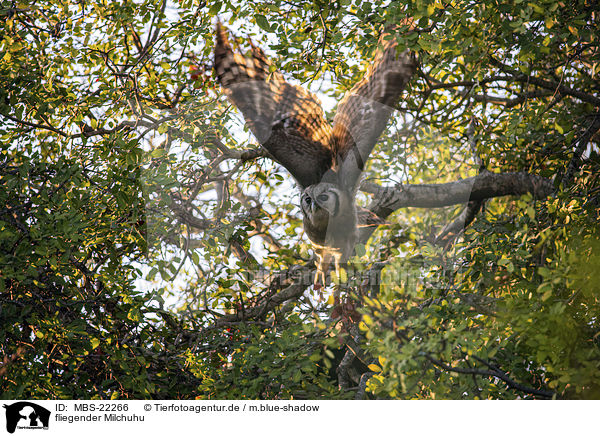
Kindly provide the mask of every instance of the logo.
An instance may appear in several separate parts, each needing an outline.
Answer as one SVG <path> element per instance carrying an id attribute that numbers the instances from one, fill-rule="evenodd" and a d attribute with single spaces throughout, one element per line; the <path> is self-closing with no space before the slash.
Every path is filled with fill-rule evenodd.
<path id="1" fill-rule="evenodd" d="M 2 405 L 6 410 L 6 428 L 9 433 L 14 433 L 16 428 L 23 429 L 48 429 L 50 416 L 51 412 L 43 407 L 31 402 L 22 401 L 9 405 Z"/>

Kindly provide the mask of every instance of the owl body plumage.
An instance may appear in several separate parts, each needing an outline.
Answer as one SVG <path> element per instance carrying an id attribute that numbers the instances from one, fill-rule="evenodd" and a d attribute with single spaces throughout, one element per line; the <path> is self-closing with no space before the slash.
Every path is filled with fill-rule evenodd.
<path id="1" fill-rule="evenodd" d="M 358 236 L 357 214 L 353 195 L 348 191 L 333 183 L 324 182 L 307 187 L 301 194 L 301 207 L 303 215 L 303 226 L 306 234 L 313 245 L 319 259 L 317 263 L 317 277 L 323 281 L 326 272 L 333 259 L 337 271 L 341 264 L 346 262 L 351 255 Z"/>
<path id="2" fill-rule="evenodd" d="M 234 51 L 227 39 L 226 30 L 218 23 L 214 67 L 219 81 L 229 98 L 241 111 L 249 128 L 271 157 L 285 167 L 295 178 L 301 189 L 301 206 L 304 230 L 314 247 L 319 258 L 317 276 L 323 277 L 333 259 L 337 268 L 351 256 L 358 237 L 358 227 L 362 225 L 376 225 L 381 223 L 374 214 L 356 207 L 355 196 L 365 164 L 399 99 L 401 92 L 417 69 L 415 55 L 408 51 L 398 54 L 395 39 L 388 33 L 380 39 L 380 48 L 364 78 L 349 91 L 340 102 L 332 126 L 326 121 L 319 101 L 316 96 L 301 87 L 289 84 L 273 66 L 261 49 L 252 43 L 250 57 Z"/>

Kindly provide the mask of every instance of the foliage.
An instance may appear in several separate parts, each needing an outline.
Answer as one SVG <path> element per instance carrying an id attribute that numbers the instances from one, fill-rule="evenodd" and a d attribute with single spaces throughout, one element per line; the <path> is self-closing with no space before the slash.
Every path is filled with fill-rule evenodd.
<path id="1" fill-rule="evenodd" d="M 600 289 L 594 276 L 600 264 L 599 185 L 598 9 L 593 1 L 440 1 L 372 2 L 340 0 L 334 2 L 146 0 L 120 2 L 47 0 L 43 2 L 0 2 L 0 355 L 0 398 L 350 398 L 357 394 L 375 398 L 600 398 Z M 382 185 L 441 183 L 488 172 L 525 171 L 553 179 L 556 192 L 545 200 L 530 195 L 488 199 L 474 220 L 451 243 L 439 245 L 434 237 L 466 204 L 432 209 L 403 208 L 358 249 L 339 305 L 326 288 L 324 302 L 310 283 L 312 249 L 302 234 L 296 192 L 288 174 L 261 154 L 238 113 L 227 103 L 211 75 L 213 28 L 217 15 L 239 37 L 249 35 L 270 54 L 286 77 L 319 93 L 331 118 L 335 101 L 360 78 L 371 57 L 383 24 L 412 18 L 416 32 L 401 26 L 399 44 L 418 53 L 420 68 L 368 165 L 367 178 Z M 350 367 L 345 364 L 349 349 L 358 356 Z M 360 192 L 359 201 L 367 206 L 373 196 Z"/>
<path id="2" fill-rule="evenodd" d="M 584 218 L 568 227 L 561 225 L 560 214 L 552 213 L 538 219 L 530 217 L 528 211 L 548 212 L 546 203 L 533 209 L 528 201 L 518 200 L 524 208 L 508 211 L 506 205 L 495 205 L 495 211 L 488 210 L 487 220 L 480 220 L 467 231 L 463 242 L 455 247 L 454 254 L 432 250 L 416 262 L 410 258 L 392 263 L 386 274 L 401 281 L 384 280 L 380 298 L 368 301 L 362 326 L 374 355 L 380 356 L 379 373 L 371 379 L 371 388 L 379 395 L 396 398 L 517 398 L 523 395 L 523 388 L 511 390 L 512 386 L 501 379 L 503 368 L 510 368 L 510 377 L 531 389 L 527 393 L 548 397 L 558 395 L 562 398 L 598 398 L 598 368 L 593 362 L 599 354 L 595 325 L 598 314 L 598 290 L 592 275 L 599 265 L 597 228 Z M 469 377 L 446 371 L 442 362 L 469 373 L 476 373 L 479 368 L 497 374 L 492 378 Z M 552 204 L 569 204 L 556 198 Z M 439 282 L 440 274 L 450 280 Z M 418 281 L 419 274 L 429 278 Z M 571 208 L 575 208 L 576 200 L 571 200 Z"/>
<path id="3" fill-rule="evenodd" d="M 334 348 L 336 343 L 326 339 L 326 328 L 324 324 L 316 326 L 305 323 L 295 314 L 281 323 L 281 331 L 255 327 L 229 328 L 215 333 L 210 339 L 211 346 L 208 359 L 198 360 L 194 353 L 190 353 L 188 358 L 194 373 L 202 382 L 198 393 L 202 398 L 271 399 L 286 398 L 299 399 L 343 398 L 348 395 L 338 391 L 337 386 L 329 379 L 329 369 L 335 356 L 332 350 L 324 344 L 329 342 Z"/>

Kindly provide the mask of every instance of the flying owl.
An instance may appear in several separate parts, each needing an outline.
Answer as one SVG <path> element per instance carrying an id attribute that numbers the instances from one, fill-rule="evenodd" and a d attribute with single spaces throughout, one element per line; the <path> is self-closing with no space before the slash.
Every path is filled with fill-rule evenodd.
<path id="1" fill-rule="evenodd" d="M 364 225 L 377 225 L 383 223 L 376 215 L 355 205 L 355 197 L 366 161 L 399 100 L 401 92 L 415 72 L 417 64 L 414 54 L 409 51 L 398 53 L 396 39 L 388 33 L 382 35 L 376 55 L 364 78 L 351 88 L 339 103 L 331 126 L 326 120 L 318 98 L 303 88 L 286 82 L 282 74 L 275 68 L 262 50 L 250 41 L 251 51 L 245 55 L 234 49 L 228 41 L 226 28 L 217 23 L 214 68 L 219 82 L 231 102 L 241 111 L 250 130 L 271 157 L 287 169 L 296 180 L 301 190 L 300 202 L 304 231 L 314 246 L 318 259 L 315 283 L 326 281 L 326 274 L 333 259 L 338 275 L 340 265 L 345 263 L 352 254 L 358 237 L 358 228 Z"/>

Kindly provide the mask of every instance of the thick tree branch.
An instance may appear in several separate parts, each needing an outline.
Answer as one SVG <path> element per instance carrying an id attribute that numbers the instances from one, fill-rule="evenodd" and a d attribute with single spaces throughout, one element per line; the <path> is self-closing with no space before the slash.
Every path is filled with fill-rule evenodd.
<path id="1" fill-rule="evenodd" d="M 383 187 L 370 183 L 363 183 L 361 190 L 368 193 L 376 194 L 377 200 L 368 208 L 384 219 L 397 209 L 407 207 L 437 208 L 474 201 L 479 201 L 489 198 L 510 195 L 522 195 L 529 192 L 536 198 L 544 198 L 552 192 L 552 182 L 548 179 L 524 172 L 510 173 L 493 173 L 485 171 L 477 176 L 453 182 L 440 184 L 404 185 L 393 187 Z"/>
<path id="2" fill-rule="evenodd" d="M 450 245 L 467 226 L 472 222 L 483 207 L 485 202 L 484 198 L 478 200 L 470 201 L 457 217 L 452 222 L 448 223 L 436 237 L 434 243 L 439 245 L 446 246 Z M 479 175 L 486 171 L 486 167 L 483 161 L 477 152 L 477 143 L 475 133 L 475 123 L 472 118 L 467 131 L 468 142 L 475 159 L 479 167 Z"/>
<path id="3" fill-rule="evenodd" d="M 483 200 L 477 200 L 475 201 L 470 201 L 460 214 L 451 222 L 444 227 L 436 237 L 434 243 L 441 246 L 444 246 L 455 239 L 463 229 L 471 223 L 479 212 L 483 203 Z"/>
<path id="4" fill-rule="evenodd" d="M 375 199 L 367 208 L 380 217 L 385 219 L 397 209 L 409 207 L 434 208 L 466 203 L 466 208 L 456 220 L 448 225 L 442 232 L 441 237 L 448 236 L 458 228 L 472 221 L 481 206 L 481 202 L 489 198 L 510 195 L 522 195 L 528 193 L 539 199 L 544 198 L 552 193 L 553 188 L 552 181 L 543 177 L 525 172 L 511 173 L 492 173 L 488 171 L 484 171 L 477 176 L 452 182 L 440 184 L 404 185 L 393 187 L 382 187 L 374 183 L 364 182 L 360 188 L 363 192 L 375 194 Z M 360 229 L 360 241 L 366 242 L 377 227 L 365 227 Z"/>

